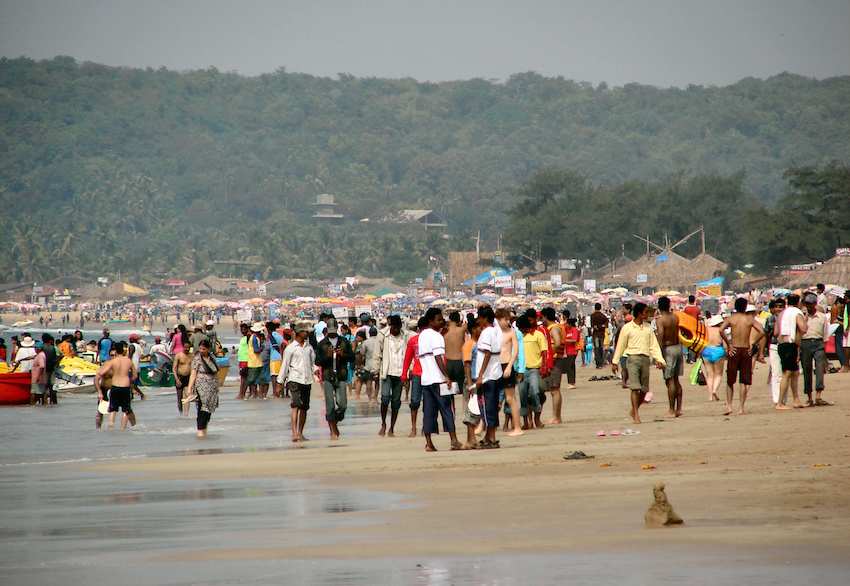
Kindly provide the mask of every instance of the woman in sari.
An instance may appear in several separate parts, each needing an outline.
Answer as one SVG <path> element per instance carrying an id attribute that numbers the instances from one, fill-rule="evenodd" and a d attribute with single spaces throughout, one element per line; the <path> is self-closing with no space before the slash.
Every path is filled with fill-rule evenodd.
<path id="1" fill-rule="evenodd" d="M 188 390 L 188 396 L 184 401 L 189 402 L 193 400 L 197 402 L 197 438 L 204 438 L 207 434 L 207 426 L 211 417 L 219 403 L 219 388 L 216 376 L 218 368 L 208 340 L 202 340 L 199 344 L 199 351 L 193 355 L 191 366 L 191 372 Z"/>

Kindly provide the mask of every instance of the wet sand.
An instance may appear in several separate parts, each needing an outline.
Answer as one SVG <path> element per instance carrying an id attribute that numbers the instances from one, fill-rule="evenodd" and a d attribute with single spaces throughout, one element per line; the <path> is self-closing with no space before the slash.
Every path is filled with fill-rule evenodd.
<path id="1" fill-rule="evenodd" d="M 685 386 L 685 415 L 677 420 L 666 417 L 666 394 L 658 372 L 653 373 L 654 402 L 642 408 L 643 425 L 635 426 L 626 416 L 628 394 L 613 381 L 589 382 L 588 377 L 610 372 L 579 368 L 579 389 L 565 392 L 565 424 L 532 431 L 514 439 L 500 433 L 501 450 L 449 452 L 447 434 L 436 436 L 437 454 L 424 453 L 422 438 L 407 439 L 410 426 L 407 406 L 402 406 L 396 438 L 378 438 L 376 417 L 373 436 L 346 437 L 346 424 L 342 423 L 343 440 L 332 444 L 323 431 L 300 449 L 270 452 L 200 455 L 121 461 L 82 466 L 85 471 L 100 474 L 129 474 L 154 482 L 284 478 L 305 480 L 327 487 L 345 487 L 401 493 L 406 506 L 388 511 L 349 513 L 368 516 L 370 524 L 306 529 L 295 535 L 270 529 L 273 545 L 218 547 L 195 546 L 179 553 L 150 552 L 151 563 L 329 558 L 337 559 L 438 556 L 546 555 L 550 554 L 648 551 L 663 552 L 670 546 L 723 563 L 739 555 L 767 563 L 826 563 L 847 569 L 850 541 L 850 375 L 828 375 L 826 398 L 837 405 L 776 413 L 770 406 L 766 366 L 758 365 L 747 416 L 722 416 L 722 403 L 708 403 L 705 388 Z M 642 516 L 652 500 L 652 485 L 664 481 L 669 499 L 686 524 L 680 528 L 644 530 Z M 640 435 L 596 438 L 596 430 L 623 430 L 630 427 L 640 431 Z M 596 457 L 586 461 L 563 461 L 563 454 L 578 449 Z M 641 464 L 654 464 L 655 470 L 642 470 Z M 288 422 L 281 422 L 281 433 L 288 433 Z M 314 410 L 322 403 L 314 394 Z"/>

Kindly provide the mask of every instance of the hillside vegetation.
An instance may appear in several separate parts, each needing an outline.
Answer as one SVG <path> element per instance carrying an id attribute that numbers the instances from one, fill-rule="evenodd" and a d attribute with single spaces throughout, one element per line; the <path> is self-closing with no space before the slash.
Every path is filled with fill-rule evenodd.
<path id="1" fill-rule="evenodd" d="M 249 78 L 212 69 L 186 72 L 116 68 L 60 57 L 50 60 L 0 59 L 0 235 L 2 280 L 40 280 L 63 274 L 97 275 L 118 272 L 142 280 L 162 275 L 210 272 L 216 259 L 255 259 L 262 276 L 392 275 L 402 280 L 422 273 L 429 255 L 471 246 L 470 236 L 478 230 L 492 243 L 500 232 L 521 227 L 513 217 L 539 174 L 553 168 L 607 188 L 605 210 L 634 205 L 629 194 L 656 188 L 659 181 L 683 185 L 662 200 L 675 212 L 687 208 L 694 193 L 710 199 L 705 178 L 721 181 L 724 206 L 733 205 L 728 196 L 741 193 L 743 207 L 759 214 L 788 192 L 784 171 L 846 160 L 850 151 L 850 76 L 818 81 L 786 73 L 766 80 L 746 79 L 728 87 L 657 88 L 635 84 L 609 88 L 522 72 L 499 84 L 479 79 L 440 83 L 352 77 L 341 73 L 337 80 L 283 71 Z M 374 224 L 374 220 L 400 208 L 434 208 L 449 222 L 449 239 L 434 233 Z M 333 193 L 351 222 L 338 227 L 318 227 L 309 219 L 316 194 Z M 581 250 L 570 250 L 569 236 L 551 254 L 618 254 L 623 235 L 600 229 Z M 649 231 L 659 239 L 665 228 L 652 225 L 630 226 L 626 218 L 617 218 L 617 231 Z M 556 209 L 566 217 L 590 209 L 585 201 Z M 766 248 L 751 237 L 749 255 Z M 719 247 L 740 263 L 754 260 Z M 782 255 L 806 256 L 794 246 Z M 747 230 L 738 217 L 732 229 Z M 369 226 L 354 222 L 370 217 Z"/>

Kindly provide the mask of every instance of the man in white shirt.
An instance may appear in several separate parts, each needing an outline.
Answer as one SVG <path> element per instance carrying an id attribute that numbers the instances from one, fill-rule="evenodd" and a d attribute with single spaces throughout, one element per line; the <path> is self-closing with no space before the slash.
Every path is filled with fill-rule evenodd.
<path id="1" fill-rule="evenodd" d="M 802 408 L 799 398 L 799 346 L 802 336 L 807 330 L 807 323 L 799 307 L 800 295 L 792 294 L 787 296 L 786 307 L 776 320 L 775 331 L 778 341 L 778 350 L 782 371 L 782 379 L 780 385 L 780 399 L 775 408 L 779 410 L 787 410 L 792 409 L 786 403 L 788 387 L 791 386 L 794 408 Z"/>
<path id="2" fill-rule="evenodd" d="M 394 429 L 401 404 L 402 383 L 401 378 L 407 339 L 402 329 L 402 321 L 400 315 L 390 315 L 388 319 L 388 328 L 380 333 L 377 338 L 380 342 L 380 354 L 381 424 L 379 435 L 383 437 L 387 434 L 386 423 L 387 411 L 391 409 L 391 420 L 388 436 L 394 437 Z"/>
<path id="3" fill-rule="evenodd" d="M 461 444 L 456 437 L 453 406 L 453 395 L 447 383 L 448 379 L 445 360 L 445 345 L 441 331 L 446 322 L 439 308 L 431 307 L 426 311 L 425 318 L 427 326 L 418 336 L 418 353 L 422 370 L 421 385 L 423 400 L 423 432 L 426 442 L 426 452 L 437 452 L 430 435 L 437 433 L 437 414 L 442 415 L 443 429 L 449 433 L 451 440 L 451 450 L 461 450 Z"/>
<path id="4" fill-rule="evenodd" d="M 493 448 L 498 448 L 499 444 L 495 437 L 499 422 L 498 417 L 500 384 L 503 373 L 499 358 L 501 353 L 502 335 L 500 327 L 495 324 L 495 314 L 493 309 L 487 305 L 478 309 L 478 319 L 482 328 L 477 344 L 474 375 L 480 409 L 486 429 L 485 436 L 479 447 L 488 449 Z"/>
<path id="5" fill-rule="evenodd" d="M 295 328 L 295 340 L 285 348 L 282 357 L 281 367 L 277 377 L 278 385 L 284 385 L 290 395 L 292 442 L 298 442 L 304 441 L 303 430 L 305 425 L 307 412 L 310 406 L 310 396 L 313 377 L 315 358 L 315 351 L 307 341 L 310 331 L 309 325 L 301 324 Z"/>

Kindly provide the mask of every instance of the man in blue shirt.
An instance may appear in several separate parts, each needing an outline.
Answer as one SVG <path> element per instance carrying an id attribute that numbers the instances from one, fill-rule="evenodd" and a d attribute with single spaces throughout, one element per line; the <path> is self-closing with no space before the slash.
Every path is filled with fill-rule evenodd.
<path id="1" fill-rule="evenodd" d="M 104 329 L 102 338 L 99 340 L 97 348 L 98 350 L 98 358 L 100 363 L 102 364 L 106 362 L 110 359 L 110 351 L 113 345 L 113 341 L 110 337 L 110 333 L 108 329 Z"/>

